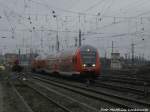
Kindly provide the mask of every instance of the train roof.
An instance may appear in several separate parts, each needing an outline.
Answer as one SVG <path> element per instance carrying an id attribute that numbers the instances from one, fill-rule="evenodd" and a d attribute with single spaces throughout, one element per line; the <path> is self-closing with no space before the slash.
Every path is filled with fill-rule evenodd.
<path id="1" fill-rule="evenodd" d="M 45 55 L 39 54 L 41 55 L 39 55 L 34 59 L 38 60 L 42 60 L 46 59 L 47 56 Z"/>
<path id="2" fill-rule="evenodd" d="M 90 45 L 83 45 L 79 47 L 74 47 L 66 49 L 58 53 L 61 53 L 59 54 L 60 58 L 62 56 L 74 55 L 76 52 L 78 48 L 80 51 L 84 51 L 88 49 L 90 49 L 92 51 L 97 51 L 96 48 Z"/>
<path id="3" fill-rule="evenodd" d="M 75 54 L 77 50 L 78 49 L 82 51 L 84 51 L 88 49 L 93 50 L 91 51 L 96 51 L 96 48 L 90 45 L 83 45 L 79 47 L 74 47 L 68 48 L 64 50 L 61 50 L 60 52 L 49 55 L 47 58 L 56 58 L 61 57 L 59 58 L 63 57 L 66 57 L 75 55 Z"/>
<path id="4" fill-rule="evenodd" d="M 59 57 L 62 57 L 70 55 L 70 56 L 74 55 L 77 49 L 77 47 L 72 47 L 74 48 L 68 48 L 64 50 L 63 50 L 58 53 Z"/>
<path id="5" fill-rule="evenodd" d="M 96 51 L 96 48 L 90 45 L 84 45 L 80 47 L 81 52 L 82 51 L 86 51 L 84 50 L 89 49 L 93 51 Z"/>
<path id="6" fill-rule="evenodd" d="M 75 51 L 79 48 L 80 50 L 84 50 L 88 48 L 92 50 L 96 50 L 96 48 L 90 45 L 83 45 L 79 47 L 75 47 L 68 48 L 64 50 L 61 51 Z"/>

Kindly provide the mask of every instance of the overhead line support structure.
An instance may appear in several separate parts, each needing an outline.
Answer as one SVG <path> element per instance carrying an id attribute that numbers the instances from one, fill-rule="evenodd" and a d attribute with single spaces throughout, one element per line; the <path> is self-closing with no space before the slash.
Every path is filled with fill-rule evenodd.
<path id="1" fill-rule="evenodd" d="M 81 33 L 81 29 L 79 29 L 79 48 L 82 44 Z"/>
<path id="2" fill-rule="evenodd" d="M 57 32 L 56 39 L 56 49 L 58 53 L 59 51 L 59 44 L 61 43 L 59 43 L 58 30 L 58 19 L 56 15 L 57 28 Z"/>
<path id="3" fill-rule="evenodd" d="M 132 57 L 132 65 L 134 65 L 134 51 L 135 45 L 132 41 L 131 47 Z"/>

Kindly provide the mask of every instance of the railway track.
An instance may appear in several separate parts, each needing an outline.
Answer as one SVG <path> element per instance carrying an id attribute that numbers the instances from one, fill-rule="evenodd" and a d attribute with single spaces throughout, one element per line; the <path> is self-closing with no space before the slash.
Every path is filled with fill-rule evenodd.
<path id="1" fill-rule="evenodd" d="M 51 88 L 40 82 L 34 81 L 33 80 L 31 81 L 32 80 L 28 81 L 27 85 L 35 89 L 35 90 L 40 92 L 41 94 L 44 94 L 52 100 L 56 102 L 59 106 L 60 105 L 70 112 L 77 112 L 75 111 L 84 112 L 98 112 L 99 110 L 93 107 L 91 107 L 91 106 L 77 100 L 68 96 L 57 91 Z M 32 87 L 34 82 L 34 86 L 36 85 L 36 87 Z M 41 89 L 43 91 L 45 92 L 43 93 L 41 93 Z M 28 83 L 32 83 L 32 85 L 31 85 Z"/>
<path id="2" fill-rule="evenodd" d="M 122 83 L 126 83 L 140 86 L 150 86 L 150 82 L 149 84 L 150 81 L 139 80 L 138 78 L 125 77 L 111 76 L 103 76 L 99 77 L 99 80 L 108 81 L 118 82 Z"/>
<path id="3" fill-rule="evenodd" d="M 98 112 L 99 110 L 84 103 L 79 102 L 79 101 L 60 93 L 55 90 L 48 87 L 47 87 L 41 83 L 38 84 L 37 81 L 30 80 L 27 78 L 26 77 L 24 81 L 24 77 L 20 78 L 19 79 L 19 84 L 18 82 L 13 85 L 15 85 L 14 87 L 20 96 L 22 96 L 22 98 L 28 107 L 34 111 L 32 112 L 37 112 L 39 108 L 37 106 L 33 106 L 33 105 L 38 105 L 38 102 L 42 102 L 38 99 L 44 100 L 43 99 L 47 100 L 46 102 L 44 101 L 42 107 L 43 105 L 42 109 L 40 109 L 40 111 L 49 112 L 49 110 L 54 111 L 56 110 L 50 109 L 53 107 L 48 108 L 49 106 L 47 105 L 49 103 L 53 104 L 56 109 L 59 108 L 61 109 L 60 112 Z M 30 99 L 26 97 L 31 94 L 32 94 Z M 36 100 L 37 104 L 36 104 L 34 100 Z M 29 93 L 27 94 L 25 96 L 25 93 Z M 32 100 L 31 102 L 28 100 Z M 44 106 L 45 104 L 48 106 Z M 47 104 L 45 103 L 47 102 Z M 39 95 L 36 95 L 37 94 Z M 46 111 L 45 109 L 46 108 Z M 45 110 L 42 110 L 43 109 Z"/>
<path id="4" fill-rule="evenodd" d="M 24 99 L 23 97 L 18 91 L 12 82 L 11 82 L 6 83 L 10 86 L 8 87 L 11 87 L 12 94 L 10 95 L 14 96 L 16 101 L 15 101 L 17 104 L 17 109 L 19 107 L 19 109 L 17 110 L 19 110 L 23 112 L 34 112 L 32 109 L 27 103 Z M 19 105 L 18 106 L 18 104 L 19 104 Z"/>
<path id="5" fill-rule="evenodd" d="M 0 79 L 1 85 L 3 89 L 2 88 L 3 94 L 2 93 L 3 99 L 3 106 L 2 104 L 3 108 L 3 111 L 6 112 L 33 112 L 33 111 L 24 99 L 22 95 L 20 94 L 16 88 L 16 86 L 14 84 L 14 82 L 17 82 L 10 76 L 12 76 L 9 72 L 5 71 L 4 70 L 0 76 Z M 15 84 L 17 85 L 16 83 Z"/>
<path id="6" fill-rule="evenodd" d="M 105 81 L 107 82 L 99 80 L 94 84 L 94 85 L 98 87 L 106 88 L 118 91 L 129 93 L 134 94 L 138 96 L 145 96 L 149 94 L 150 94 L 149 88 L 143 86 L 139 86 L 128 84 L 121 83 L 123 84 L 113 82 L 109 82 Z"/>
<path id="7" fill-rule="evenodd" d="M 50 78 L 47 79 L 43 77 L 42 78 L 38 76 L 34 76 L 33 78 L 37 80 L 39 80 L 46 83 L 62 88 L 78 93 L 88 97 L 92 98 L 96 100 L 101 100 L 106 102 L 110 104 L 112 104 L 120 108 L 148 108 L 150 105 L 150 103 L 138 100 L 137 100 L 130 98 L 125 97 L 116 95 L 109 93 L 104 92 L 102 91 L 94 90 L 94 89 L 81 86 L 73 84 L 72 82 L 72 84 L 66 81 L 62 81 L 54 79 L 50 79 Z"/>
<path id="8" fill-rule="evenodd" d="M 62 109 L 63 111 L 68 112 L 73 112 L 71 109 L 67 108 L 61 104 L 60 104 L 46 94 L 45 92 L 41 91 L 42 90 L 38 88 L 40 87 L 35 87 L 38 85 L 33 84 L 35 85 L 29 84 L 26 83 L 27 86 L 32 89 L 38 93 L 42 96 L 44 97 L 49 101 L 57 106 L 57 107 Z"/>
<path id="9" fill-rule="evenodd" d="M 69 109 L 56 102 L 56 101 L 52 99 L 48 96 L 44 93 L 46 92 L 41 91 L 41 89 L 36 89 L 38 88 L 40 88 L 36 85 L 25 83 L 28 81 L 24 80 L 21 80 L 24 78 L 19 77 L 19 79 L 15 79 L 15 82 L 14 80 L 10 82 L 11 87 L 12 85 L 13 92 L 14 92 L 18 95 L 16 96 L 18 97 L 14 98 L 18 100 L 19 99 L 21 103 L 21 107 L 19 108 L 22 108 L 21 112 L 40 112 L 38 111 L 44 112 L 42 111 L 47 112 L 51 111 L 64 112 L 74 112 Z"/>
<path id="10" fill-rule="evenodd" d="M 110 82 L 106 81 L 108 80 L 104 81 L 100 79 L 95 81 L 97 82 L 92 85 L 94 86 L 104 88 L 111 89 L 109 90 L 114 90 L 118 92 L 126 93 L 129 94 L 127 93 L 135 95 L 137 97 L 144 97 L 148 96 L 149 92 L 150 94 L 150 90 L 149 88 L 142 85 L 143 86 L 130 84 L 123 83 L 119 84 L 121 83 L 116 83 L 112 81 L 113 82 L 109 81 Z M 68 78 L 70 79 L 66 78 L 65 78 L 63 79 L 70 80 L 72 79 Z M 74 78 L 73 80 L 71 81 L 74 81 Z"/>

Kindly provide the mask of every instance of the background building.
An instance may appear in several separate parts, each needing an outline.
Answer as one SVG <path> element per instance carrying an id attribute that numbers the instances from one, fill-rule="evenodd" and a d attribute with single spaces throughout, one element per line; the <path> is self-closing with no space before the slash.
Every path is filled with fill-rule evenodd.
<path id="1" fill-rule="evenodd" d="M 119 70 L 123 67 L 122 66 L 120 58 L 120 53 L 111 53 L 111 69 L 115 70 Z"/>

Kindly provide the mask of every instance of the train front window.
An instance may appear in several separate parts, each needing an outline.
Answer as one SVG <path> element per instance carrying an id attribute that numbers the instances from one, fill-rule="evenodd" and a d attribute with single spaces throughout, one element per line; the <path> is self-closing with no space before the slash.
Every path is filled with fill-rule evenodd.
<path id="1" fill-rule="evenodd" d="M 81 51 L 81 57 L 84 64 L 95 64 L 96 62 L 96 52 L 92 51 L 88 52 L 89 51 Z"/>

